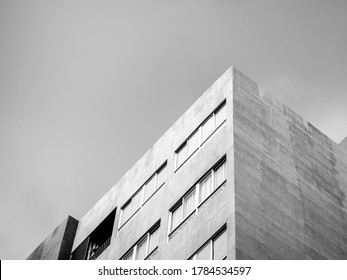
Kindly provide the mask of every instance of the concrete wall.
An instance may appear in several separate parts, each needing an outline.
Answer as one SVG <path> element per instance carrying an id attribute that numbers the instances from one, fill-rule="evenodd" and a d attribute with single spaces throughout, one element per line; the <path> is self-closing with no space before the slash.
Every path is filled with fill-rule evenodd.
<path id="1" fill-rule="evenodd" d="M 347 171 L 346 156 L 339 146 L 301 117 L 267 93 L 239 71 L 234 71 L 234 122 L 236 224 L 236 259 L 347 259 Z"/>
<path id="2" fill-rule="evenodd" d="M 113 209 L 117 208 L 110 246 L 97 259 L 120 259 L 157 221 L 161 221 L 159 232 L 159 249 L 149 258 L 154 259 L 187 259 L 224 225 L 227 224 L 228 246 L 228 259 L 347 259 L 347 154 L 342 143 L 338 145 L 297 114 L 267 93 L 254 82 L 234 68 L 230 68 L 184 113 L 152 147 L 86 214 L 79 222 L 72 250 L 76 249 L 108 215 Z M 168 235 L 169 209 L 225 154 L 227 158 L 227 183 L 220 188 L 172 234 Z M 210 138 L 201 148 L 197 151 L 174 174 L 174 152 L 220 103 L 226 99 L 227 120 Z M 121 208 L 128 200 L 166 160 L 165 183 L 143 206 L 135 215 L 118 230 Z M 35 258 L 57 258 L 63 229 L 58 227 L 52 235 L 46 239 L 30 257 Z"/>
<path id="3" fill-rule="evenodd" d="M 39 245 L 27 259 L 30 260 L 68 260 L 70 257 L 71 250 L 75 235 L 78 223 L 78 221 L 69 215 L 40 245 Z"/>
<path id="4" fill-rule="evenodd" d="M 235 258 L 234 199 L 233 157 L 232 110 L 232 69 L 229 69 L 190 107 L 154 145 L 119 181 L 80 221 L 74 243 L 73 250 L 95 229 L 114 207 L 120 208 L 146 181 L 167 159 L 165 184 L 153 196 L 121 229 L 117 231 L 121 211 L 117 211 L 111 244 L 100 256 L 99 259 L 118 259 L 135 244 L 144 233 L 160 219 L 161 221 L 160 231 L 159 250 L 151 258 L 156 259 L 186 259 L 191 255 L 227 222 L 229 241 L 229 258 Z M 168 228 L 169 210 L 198 179 L 205 173 L 226 153 L 228 174 L 227 183 L 222 187 L 205 203 L 201 207 L 197 215 L 193 215 L 168 239 Z M 201 123 L 226 97 L 227 121 L 212 136 L 173 176 L 174 152 Z"/>
<path id="5" fill-rule="evenodd" d="M 347 152 L 347 137 L 339 144 L 339 148 L 340 146 L 343 150 L 344 149 L 345 152 Z"/>

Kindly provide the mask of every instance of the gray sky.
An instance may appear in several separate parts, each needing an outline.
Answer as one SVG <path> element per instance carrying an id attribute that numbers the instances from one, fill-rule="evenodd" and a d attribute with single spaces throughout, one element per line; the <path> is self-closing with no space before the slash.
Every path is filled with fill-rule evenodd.
<path id="1" fill-rule="evenodd" d="M 287 0 L 171 1 L 100 1 L 37 1 L 0 0 L 0 259 L 25 259 L 69 213 L 79 220 L 154 143 L 197 98 L 230 66 L 234 65 L 338 143 L 347 135 L 347 0 Z"/>

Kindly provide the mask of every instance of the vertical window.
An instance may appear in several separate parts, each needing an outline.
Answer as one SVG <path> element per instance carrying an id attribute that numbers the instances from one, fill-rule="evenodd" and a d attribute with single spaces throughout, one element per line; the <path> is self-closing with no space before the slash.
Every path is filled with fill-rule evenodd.
<path id="1" fill-rule="evenodd" d="M 213 259 L 216 260 L 222 260 L 226 258 L 227 254 L 227 234 L 225 229 L 222 233 L 213 240 Z"/>
<path id="2" fill-rule="evenodd" d="M 209 241 L 196 255 L 196 259 L 199 260 L 210 260 L 211 258 L 210 259 L 211 253 L 211 244 Z"/>
<path id="3" fill-rule="evenodd" d="M 137 246 L 136 254 L 136 258 L 134 259 L 139 260 L 140 260 L 144 258 L 146 255 L 148 239 L 148 236 L 146 236 Z"/>
<path id="4" fill-rule="evenodd" d="M 214 175 L 215 181 L 215 186 L 217 187 L 223 183 L 226 179 L 226 162 L 223 162 L 221 165 L 216 168 L 215 173 L 215 177 Z"/>
<path id="5" fill-rule="evenodd" d="M 156 176 L 152 176 L 152 178 L 148 181 L 144 187 L 145 188 L 145 192 L 144 201 L 146 201 L 154 192 L 156 188 Z"/>
<path id="6" fill-rule="evenodd" d="M 122 260 L 142 260 L 146 258 L 158 247 L 159 239 L 159 233 L 160 221 L 155 225 L 137 242 L 121 259 Z"/>
<path id="7" fill-rule="evenodd" d="M 165 182 L 165 176 L 166 164 L 164 164 L 150 179 L 145 185 L 144 187 L 145 189 L 144 202 L 148 200 L 153 194 L 153 193 L 161 187 Z"/>
<path id="8" fill-rule="evenodd" d="M 136 213 L 149 198 L 165 183 L 165 179 L 166 161 L 150 178 L 130 199 L 121 209 L 121 217 L 119 225 L 120 228 L 134 213 Z"/>
<path id="9" fill-rule="evenodd" d="M 183 219 L 189 215 L 195 208 L 195 187 L 190 193 L 183 198 L 183 215 L 182 219 Z"/>
<path id="10" fill-rule="evenodd" d="M 226 110 L 225 101 L 223 101 L 221 105 L 210 115 L 206 119 L 182 144 L 175 153 L 175 161 L 174 165 L 175 171 L 196 151 L 203 145 L 203 144 L 211 135 L 226 119 Z"/>
<path id="11" fill-rule="evenodd" d="M 198 149 L 199 145 L 199 130 L 196 130 L 190 137 L 188 140 L 188 156 L 189 156 L 195 152 Z"/>
<path id="12" fill-rule="evenodd" d="M 122 223 L 130 218 L 131 214 L 131 200 L 124 206 L 123 206 L 122 210 L 121 214 L 122 212 L 122 218 L 121 216 Z"/>
<path id="13" fill-rule="evenodd" d="M 200 202 L 204 200 L 211 192 L 212 194 L 213 189 L 212 178 L 212 172 L 211 172 L 200 182 L 199 187 L 199 193 L 200 195 L 199 200 Z"/>
<path id="14" fill-rule="evenodd" d="M 140 191 L 135 194 L 132 200 L 131 211 L 131 215 L 133 215 L 141 206 L 142 192 L 142 188 Z"/>
<path id="15" fill-rule="evenodd" d="M 218 128 L 226 119 L 226 107 L 227 106 L 223 105 L 216 111 L 215 116 L 216 128 Z"/>
<path id="16" fill-rule="evenodd" d="M 169 231 L 172 232 L 176 228 L 177 228 L 182 221 L 199 207 L 214 191 L 226 181 L 226 158 L 224 155 L 207 173 L 203 175 L 199 181 L 170 209 L 170 222 Z"/>
<path id="17" fill-rule="evenodd" d="M 148 252 L 150 253 L 158 246 L 159 240 L 159 228 L 156 229 L 150 234 L 149 239 L 149 248 Z"/>
<path id="18" fill-rule="evenodd" d="M 162 186 L 164 184 L 165 180 L 165 176 L 166 172 L 165 174 L 166 169 L 164 165 L 157 173 L 157 179 L 156 186 L 156 190 Z"/>
<path id="19" fill-rule="evenodd" d="M 181 166 L 186 159 L 187 157 L 187 145 L 185 144 L 177 151 L 176 156 L 176 165 L 177 167 Z"/>
<path id="20" fill-rule="evenodd" d="M 202 126 L 202 142 L 203 142 L 211 135 L 214 130 L 214 119 L 213 114 Z"/>
<path id="21" fill-rule="evenodd" d="M 172 211 L 172 213 L 171 218 L 172 216 L 171 225 L 171 231 L 177 227 L 181 221 L 182 217 L 182 204 L 177 207 L 177 208 Z"/>
<path id="22" fill-rule="evenodd" d="M 210 239 L 199 249 L 197 251 L 190 259 L 197 260 L 223 260 L 227 258 L 227 247 L 228 249 L 227 235 L 226 226 L 222 226 L 224 227 L 221 229 Z"/>

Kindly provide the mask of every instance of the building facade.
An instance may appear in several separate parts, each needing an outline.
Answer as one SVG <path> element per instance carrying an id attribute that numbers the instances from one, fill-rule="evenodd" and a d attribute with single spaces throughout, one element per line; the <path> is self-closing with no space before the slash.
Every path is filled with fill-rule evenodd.
<path id="1" fill-rule="evenodd" d="M 347 139 L 338 145 L 297 114 L 277 100 L 234 67 L 231 67 L 182 115 L 152 147 L 80 220 L 74 231 L 69 234 L 71 246 L 70 254 L 59 254 L 60 247 L 54 244 L 67 242 L 60 236 L 60 243 L 47 241 L 37 247 L 48 252 L 56 250 L 56 254 L 35 254 L 36 249 L 28 259 L 166 259 L 347 259 Z"/>

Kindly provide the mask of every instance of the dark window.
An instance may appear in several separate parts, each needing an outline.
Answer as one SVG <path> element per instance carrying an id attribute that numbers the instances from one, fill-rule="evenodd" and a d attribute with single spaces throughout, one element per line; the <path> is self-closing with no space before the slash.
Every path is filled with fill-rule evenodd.
<path id="1" fill-rule="evenodd" d="M 82 259 L 90 260 L 94 260 L 99 257 L 102 252 L 110 245 L 115 217 L 116 209 L 109 214 L 91 234 L 82 242 L 80 246 L 78 246 L 72 254 L 70 259 L 77 260 L 84 260 Z"/>

